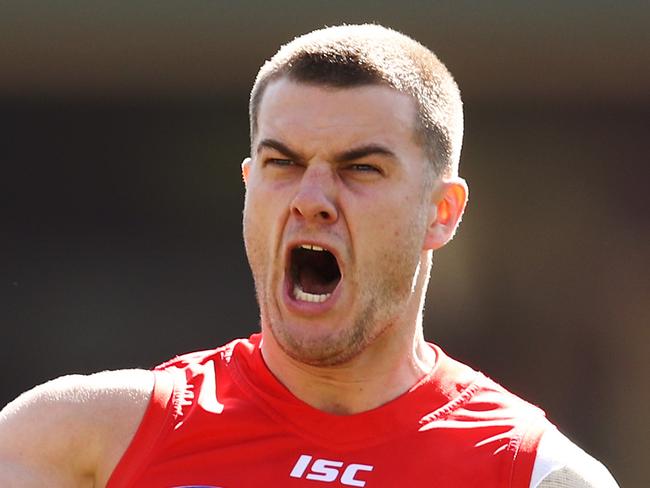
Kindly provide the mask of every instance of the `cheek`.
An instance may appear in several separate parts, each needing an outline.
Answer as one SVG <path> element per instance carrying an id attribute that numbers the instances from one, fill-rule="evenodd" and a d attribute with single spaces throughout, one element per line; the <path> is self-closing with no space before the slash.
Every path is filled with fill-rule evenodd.
<path id="1" fill-rule="evenodd" d="M 268 222 L 269 216 L 272 210 L 274 201 L 272 193 L 263 191 L 263 190 L 256 186 L 250 186 L 246 193 L 243 217 L 245 226 L 247 224 L 251 227 L 257 228 L 259 226 L 263 226 L 265 222 Z"/>
<path id="2" fill-rule="evenodd" d="M 414 198 L 404 198 L 399 201 L 395 201 L 392 205 L 375 206 L 371 212 L 366 212 L 363 217 L 358 223 L 358 237 L 364 241 L 359 243 L 385 259 L 390 256 L 391 260 L 411 260 L 411 255 L 418 259 L 423 246 L 426 229 L 426 214 Z M 400 255 L 396 259 L 395 255 Z"/>
<path id="3" fill-rule="evenodd" d="M 260 202 L 256 195 L 252 193 L 247 193 L 245 200 L 243 214 L 243 235 L 247 252 L 249 256 L 249 260 L 253 260 L 253 255 L 260 252 L 260 246 L 263 240 L 262 236 L 268 232 L 264 227 L 264 223 L 268 220 L 266 215 L 264 215 L 264 206 Z"/>
<path id="4" fill-rule="evenodd" d="M 372 233 L 382 241 L 408 239 L 416 226 L 419 218 L 410 199 L 395 200 L 392 204 L 379 206 L 374 205 L 371 211 L 365 214 L 363 220 L 363 226 L 367 228 L 367 233 Z"/>
<path id="5" fill-rule="evenodd" d="M 282 195 L 272 191 L 267 191 L 261 188 L 251 187 L 247 192 L 244 204 L 243 217 L 243 229 L 244 239 L 249 257 L 254 253 L 258 255 L 268 255 L 267 260 L 272 259 L 272 254 L 279 243 L 282 231 L 283 216 L 285 213 Z"/>

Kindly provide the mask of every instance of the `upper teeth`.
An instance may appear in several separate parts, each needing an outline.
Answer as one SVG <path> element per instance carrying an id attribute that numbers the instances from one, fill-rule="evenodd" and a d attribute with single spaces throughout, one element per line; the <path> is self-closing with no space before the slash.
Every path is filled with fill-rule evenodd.
<path id="1" fill-rule="evenodd" d="M 302 244 L 301 243 L 300 248 L 315 251 L 325 251 L 325 249 L 319 246 L 310 244 Z"/>

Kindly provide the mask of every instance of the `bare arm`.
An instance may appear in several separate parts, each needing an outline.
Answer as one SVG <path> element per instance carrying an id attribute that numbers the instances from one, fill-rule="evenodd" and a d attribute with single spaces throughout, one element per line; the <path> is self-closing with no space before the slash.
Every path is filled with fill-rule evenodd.
<path id="1" fill-rule="evenodd" d="M 121 370 L 85 376 L 77 375 L 62 377 L 39 386 L 21 395 L 0 412 L 0 486 L 9 488 L 54 487 L 104 487 L 110 475 L 132 438 L 141 420 L 149 400 L 153 386 L 153 373 L 140 370 Z"/>

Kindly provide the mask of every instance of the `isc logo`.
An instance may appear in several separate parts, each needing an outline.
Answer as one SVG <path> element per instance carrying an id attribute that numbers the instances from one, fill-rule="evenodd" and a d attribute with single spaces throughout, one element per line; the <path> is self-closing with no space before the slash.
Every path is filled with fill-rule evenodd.
<path id="1" fill-rule="evenodd" d="M 373 471 L 373 466 L 361 464 L 349 464 L 344 467 L 344 462 L 324 459 L 317 459 L 312 462 L 312 456 L 308 455 L 301 455 L 291 471 L 290 476 L 294 478 L 305 478 L 311 480 L 327 482 L 335 482 L 340 477 L 340 483 L 347 486 L 364 487 L 366 482 L 358 478 L 359 473 L 363 471 Z"/>

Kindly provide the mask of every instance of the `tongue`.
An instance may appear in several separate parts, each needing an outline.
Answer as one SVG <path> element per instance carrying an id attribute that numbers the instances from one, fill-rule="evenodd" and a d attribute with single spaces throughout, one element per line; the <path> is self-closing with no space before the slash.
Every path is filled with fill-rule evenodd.
<path id="1" fill-rule="evenodd" d="M 335 281 L 329 282 L 324 282 L 320 276 L 309 267 L 304 267 L 299 274 L 299 284 L 301 289 L 305 292 L 312 294 L 326 294 L 332 292 L 336 285 Z"/>

